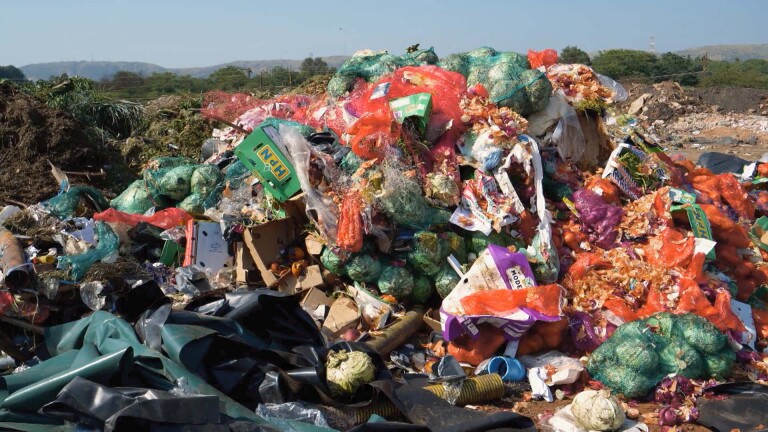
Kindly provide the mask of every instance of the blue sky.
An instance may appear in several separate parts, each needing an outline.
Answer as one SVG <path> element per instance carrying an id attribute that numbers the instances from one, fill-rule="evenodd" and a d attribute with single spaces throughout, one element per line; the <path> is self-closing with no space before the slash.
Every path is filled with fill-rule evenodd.
<path id="1" fill-rule="evenodd" d="M 32 63 L 69 60 L 142 61 L 172 67 L 206 66 L 237 60 L 278 59 L 300 59 L 312 54 L 316 56 L 346 54 L 365 48 L 402 53 L 408 45 L 419 42 L 422 47 L 434 46 L 439 56 L 469 50 L 485 45 L 501 50 L 524 52 L 529 48 L 539 49 L 575 45 L 590 52 L 612 48 L 647 49 L 650 37 L 655 37 L 657 51 L 664 52 L 705 45 L 768 43 L 768 0 L 612 0 L 578 0 L 411 1 L 287 0 L 275 1 L 253 0 L 130 0 L 1 0 L 0 8 L 0 63 L 21 66 Z"/>

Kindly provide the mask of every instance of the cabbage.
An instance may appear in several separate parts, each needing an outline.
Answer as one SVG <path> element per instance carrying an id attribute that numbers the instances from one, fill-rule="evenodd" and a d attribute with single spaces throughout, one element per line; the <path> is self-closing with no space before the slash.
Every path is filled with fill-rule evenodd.
<path id="1" fill-rule="evenodd" d="M 374 381 L 375 367 L 370 357 L 366 353 L 356 351 L 350 352 L 341 351 L 337 352 L 331 351 L 328 356 L 326 363 L 326 378 L 331 394 L 335 397 L 353 394 L 362 385 Z"/>

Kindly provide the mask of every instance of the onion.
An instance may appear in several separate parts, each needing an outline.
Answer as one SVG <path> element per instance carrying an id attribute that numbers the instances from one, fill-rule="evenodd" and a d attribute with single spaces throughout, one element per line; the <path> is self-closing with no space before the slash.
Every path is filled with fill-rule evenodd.
<path id="1" fill-rule="evenodd" d="M 678 419 L 676 411 L 672 408 L 667 406 L 660 409 L 659 412 L 659 421 L 660 425 L 667 426 L 674 426 L 678 424 Z"/>

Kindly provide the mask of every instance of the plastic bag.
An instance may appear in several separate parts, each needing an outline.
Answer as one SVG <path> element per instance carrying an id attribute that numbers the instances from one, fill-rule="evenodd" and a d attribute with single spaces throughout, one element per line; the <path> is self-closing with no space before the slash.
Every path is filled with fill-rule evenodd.
<path id="1" fill-rule="evenodd" d="M 320 409 L 312 407 L 311 405 L 299 402 L 287 402 L 282 404 L 266 403 L 260 403 L 256 409 L 256 414 L 267 419 L 274 425 L 282 428 L 287 427 L 283 430 L 293 430 L 293 426 L 281 424 L 279 420 L 291 420 L 314 425 L 320 427 L 330 428 L 326 419 L 323 413 Z"/>
<path id="2" fill-rule="evenodd" d="M 309 169 L 311 153 L 310 145 L 297 129 L 288 126 L 280 125 L 280 134 L 282 141 L 287 148 L 304 194 L 306 213 L 308 217 L 319 230 L 324 239 L 338 239 L 338 207 L 311 185 L 309 177 Z"/>
<path id="3" fill-rule="evenodd" d="M 587 189 L 580 189 L 574 193 L 573 200 L 580 219 L 584 227 L 590 235 L 592 241 L 595 245 L 604 249 L 612 249 L 619 240 L 619 232 L 617 228 L 624 214 L 624 210 L 620 207 L 614 206 L 605 202 L 602 197 Z"/>
<path id="4" fill-rule="evenodd" d="M 596 73 L 600 84 L 612 90 L 614 94 L 611 99 L 612 102 L 617 103 L 626 101 L 629 96 L 629 94 L 625 88 L 621 84 L 614 80 L 606 76 Z"/>
<path id="5" fill-rule="evenodd" d="M 529 61 L 531 68 L 535 69 L 543 66 L 547 67 L 558 62 L 558 54 L 556 50 L 552 49 L 547 49 L 540 51 L 536 51 L 529 49 L 527 53 L 527 57 Z"/>
<path id="6" fill-rule="evenodd" d="M 83 200 L 89 200 L 91 204 L 98 212 L 109 207 L 109 203 L 98 189 L 90 186 L 72 186 L 69 190 L 58 195 L 43 203 L 43 207 L 47 209 L 56 217 L 60 219 L 64 219 L 84 215 L 82 201 Z M 90 207 L 86 203 L 85 208 Z"/>
<path id="7" fill-rule="evenodd" d="M 560 305 L 561 301 L 560 286 L 555 284 L 508 290 L 478 291 L 459 299 L 465 314 L 474 315 L 482 315 L 505 316 L 509 315 L 521 308 L 528 308 L 552 316 L 559 316 L 561 312 Z"/>
<path id="8" fill-rule="evenodd" d="M 577 381 L 578 377 L 585 368 L 578 359 L 566 355 L 558 351 L 551 351 L 540 355 L 532 356 L 530 355 L 518 356 L 518 361 L 528 369 L 539 368 L 546 368 L 544 369 L 554 368 L 554 373 L 546 379 L 546 385 L 554 385 L 571 384 Z"/>
<path id="9" fill-rule="evenodd" d="M 149 216 L 125 213 L 115 209 L 108 209 L 105 211 L 94 215 L 94 219 L 103 221 L 109 223 L 119 223 L 134 226 L 141 222 L 145 222 L 164 229 L 165 230 L 180 226 L 185 226 L 188 221 L 193 219 L 192 215 L 181 209 L 174 208 L 160 210 Z"/>
<path id="10" fill-rule="evenodd" d="M 71 276 L 73 280 L 77 281 L 81 279 L 92 265 L 96 262 L 114 258 L 117 258 L 119 243 L 118 237 L 109 225 L 103 222 L 97 222 L 95 229 L 98 240 L 96 247 L 81 254 L 63 256 L 59 257 L 57 268 L 68 272 Z"/>

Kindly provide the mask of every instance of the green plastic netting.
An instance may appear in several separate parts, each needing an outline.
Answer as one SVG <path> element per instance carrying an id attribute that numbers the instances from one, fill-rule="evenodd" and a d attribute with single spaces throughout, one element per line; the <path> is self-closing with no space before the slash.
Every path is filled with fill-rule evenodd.
<path id="1" fill-rule="evenodd" d="M 170 200 L 159 194 L 151 195 L 143 180 L 136 180 L 128 188 L 110 202 L 110 206 L 115 209 L 126 213 L 135 214 L 144 214 L 153 207 L 165 208 L 171 205 Z"/>
<path id="2" fill-rule="evenodd" d="M 477 84 L 481 84 L 488 90 L 491 100 L 501 106 L 508 107 L 524 116 L 541 110 L 546 106 L 553 88 L 544 73 L 538 70 L 531 69 L 526 56 L 511 52 L 500 52 L 488 47 L 482 47 L 469 52 L 450 55 L 441 60 L 437 65 L 445 69 L 460 73 L 467 78 L 467 85 L 471 87 Z"/>
<path id="3" fill-rule="evenodd" d="M 412 292 L 410 296 L 410 300 L 418 304 L 425 304 L 431 297 L 434 292 L 434 288 L 433 284 L 431 280 L 425 276 L 418 276 L 414 281 L 414 286 Z"/>
<path id="4" fill-rule="evenodd" d="M 384 75 L 389 74 L 402 67 L 436 64 L 439 59 L 432 48 L 425 50 L 421 50 L 399 56 L 393 55 L 385 52 L 356 55 L 345 62 L 334 75 L 330 81 L 327 88 L 329 95 L 333 97 L 340 97 L 352 88 L 356 79 L 361 78 L 371 83 Z"/>
<path id="5" fill-rule="evenodd" d="M 379 260 L 367 254 L 361 254 L 350 259 L 346 266 L 346 273 L 353 281 L 371 283 L 376 281 L 379 277 L 382 271 L 382 267 Z"/>
<path id="6" fill-rule="evenodd" d="M 726 338 L 709 320 L 693 314 L 674 315 L 669 313 L 659 313 L 648 318 L 624 324 L 617 329 L 611 337 L 593 352 L 587 365 L 588 373 L 617 393 L 622 393 L 628 397 L 640 397 L 646 395 L 667 374 L 677 374 L 690 378 L 727 378 L 736 357 L 735 353 L 728 347 Z"/>
<path id="7" fill-rule="evenodd" d="M 444 263 L 435 277 L 435 289 L 442 299 L 443 298 L 447 297 L 460 281 L 460 279 L 458 275 L 448 263 Z"/>
<path id="8" fill-rule="evenodd" d="M 382 271 L 378 281 L 378 288 L 382 294 L 388 294 L 393 296 L 400 301 L 407 299 L 412 293 L 414 286 L 414 279 L 411 273 L 405 268 L 401 267 L 387 266 Z"/>
<path id="9" fill-rule="evenodd" d="M 346 274 L 346 270 L 345 261 L 342 257 L 335 253 L 333 251 L 331 248 L 325 247 L 322 252 L 320 256 L 320 260 L 323 267 L 335 275 L 342 276 Z"/>

